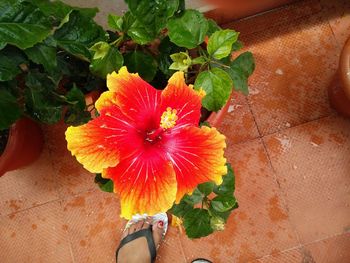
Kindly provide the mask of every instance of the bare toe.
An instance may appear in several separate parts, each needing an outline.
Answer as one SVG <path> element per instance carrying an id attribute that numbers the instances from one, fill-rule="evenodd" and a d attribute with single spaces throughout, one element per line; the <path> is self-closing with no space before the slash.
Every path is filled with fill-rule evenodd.
<path id="1" fill-rule="evenodd" d="M 153 232 L 153 236 L 154 242 L 157 248 L 159 246 L 163 236 L 164 232 L 164 223 L 163 221 L 159 221 L 155 224 L 154 224 L 152 228 Z"/>

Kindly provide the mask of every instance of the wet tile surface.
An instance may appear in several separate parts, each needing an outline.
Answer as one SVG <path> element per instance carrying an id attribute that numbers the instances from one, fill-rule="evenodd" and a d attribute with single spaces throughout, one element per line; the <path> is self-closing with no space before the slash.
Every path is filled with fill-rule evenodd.
<path id="1" fill-rule="evenodd" d="M 278 185 L 276 181 L 275 175 L 270 166 L 268 158 L 261 140 L 257 139 L 252 141 L 233 146 L 227 154 L 227 158 L 231 162 L 236 174 L 236 194 L 239 204 L 239 208 L 231 216 L 226 227 L 225 231 L 216 233 L 206 238 L 191 241 L 183 235 L 181 239 L 187 261 L 200 257 L 208 258 L 216 262 L 246 262 L 253 259 L 281 251 L 299 244 L 289 221 L 289 217 L 285 208 L 283 199 L 280 194 Z"/>
<path id="2" fill-rule="evenodd" d="M 239 94 L 234 95 L 227 113 L 218 129 L 227 136 L 226 158 L 232 163 L 236 173 L 236 195 L 240 206 L 229 218 L 226 230 L 198 240 L 190 240 L 178 228 L 170 228 L 165 240 L 159 251 L 157 262 L 189 262 L 198 256 L 210 259 L 215 263 L 238 262 L 335 263 L 350 262 L 349 246 L 350 208 L 350 120 L 339 117 L 329 106 L 326 89 L 336 70 L 340 50 L 350 32 L 350 6 L 347 0 L 308 0 L 298 2 L 271 12 L 225 25 L 239 30 L 246 49 L 254 52 L 257 67 L 249 83 L 250 94 L 247 98 Z M 93 183 L 94 175 L 84 170 L 67 150 L 64 135 L 66 126 L 60 124 L 45 127 L 46 146 L 39 160 L 25 169 L 11 172 L 0 178 L 0 262 L 115 262 L 115 254 L 125 222 L 119 216 L 120 209 L 118 199 L 111 194 L 100 192 Z"/>
<path id="3" fill-rule="evenodd" d="M 242 142 L 253 139 L 259 137 L 259 133 L 253 116 L 251 112 L 245 96 L 240 93 L 236 92 L 233 95 L 225 117 L 222 121 L 218 128 L 220 132 L 222 132 L 226 136 L 228 144 L 232 144 Z"/>
<path id="4" fill-rule="evenodd" d="M 0 178 L 0 215 L 5 215 L 14 212 L 20 211 L 24 209 L 36 206 L 59 198 L 57 190 L 57 185 L 54 179 L 55 171 L 52 166 L 49 151 L 46 147 L 37 161 L 24 169 L 7 172 L 5 175 Z"/>
<path id="5" fill-rule="evenodd" d="M 1 222 L 0 225 L 0 258 L 2 263 L 25 262 L 73 262 L 68 235 L 62 227 L 64 223 L 61 209 L 59 201 L 54 201 L 41 206 L 5 216 L 0 217 Z"/>
<path id="6" fill-rule="evenodd" d="M 342 233 L 348 229 L 350 224 L 350 121 L 336 116 L 332 116 L 280 132 L 264 138 L 270 158 L 283 192 L 286 199 L 290 217 L 293 224 L 296 228 L 302 242 L 305 243 Z"/>
<path id="7" fill-rule="evenodd" d="M 313 243 L 305 246 L 305 248 L 311 255 L 314 261 L 318 263 L 332 263 L 349 262 L 350 256 L 350 249 L 349 251 L 350 243 L 350 232 L 324 240 Z"/>

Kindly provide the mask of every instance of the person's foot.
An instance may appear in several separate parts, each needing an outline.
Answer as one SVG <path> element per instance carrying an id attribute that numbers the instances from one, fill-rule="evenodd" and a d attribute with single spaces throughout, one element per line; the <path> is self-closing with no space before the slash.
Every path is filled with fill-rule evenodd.
<path id="1" fill-rule="evenodd" d="M 126 244 L 120 248 L 117 259 L 117 263 L 151 263 L 151 257 L 148 246 L 147 241 L 145 237 L 140 237 Z M 148 228 L 152 223 L 152 218 L 147 218 L 146 220 L 142 220 L 136 223 L 132 224 L 129 228 L 125 229 L 121 239 L 122 239 L 128 235 L 138 231 L 144 229 Z M 156 248 L 158 248 L 162 239 L 162 236 L 164 232 L 164 223 L 161 221 L 156 222 L 158 223 L 153 224 L 152 228 L 153 230 L 152 234 Z"/>

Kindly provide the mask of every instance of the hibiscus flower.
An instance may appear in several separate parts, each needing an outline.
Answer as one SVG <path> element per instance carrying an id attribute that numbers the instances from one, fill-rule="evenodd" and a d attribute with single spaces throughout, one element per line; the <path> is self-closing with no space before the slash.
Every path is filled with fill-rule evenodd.
<path id="1" fill-rule="evenodd" d="M 171 208 L 174 202 L 179 202 L 185 194 L 191 194 L 198 184 L 209 181 L 220 184 L 223 176 L 227 173 L 224 155 L 225 137 L 214 128 L 204 127 L 198 127 L 200 117 L 201 99 L 205 95 L 204 91 L 195 91 L 191 85 L 186 85 L 183 72 L 177 72 L 169 79 L 167 87 L 163 90 L 158 90 L 140 78 L 138 74 L 132 74 L 127 71 L 126 67 L 122 67 L 118 73 L 114 72 L 107 76 L 107 86 L 109 90 L 103 93 L 94 105 L 101 115 L 80 127 L 69 127 L 66 132 L 66 139 L 68 143 L 68 149 L 87 170 L 93 173 L 102 173 L 103 178 L 110 178 L 114 184 L 114 192 L 119 196 L 121 203 L 121 216 L 127 219 L 138 213 L 151 215 L 166 211 Z"/>

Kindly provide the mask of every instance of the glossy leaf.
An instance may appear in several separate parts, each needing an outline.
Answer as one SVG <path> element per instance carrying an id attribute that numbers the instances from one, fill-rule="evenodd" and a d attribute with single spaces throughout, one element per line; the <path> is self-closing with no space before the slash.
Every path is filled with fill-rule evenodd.
<path id="1" fill-rule="evenodd" d="M 178 8 L 179 4 L 179 0 L 126 0 L 130 11 L 136 19 L 141 25 L 148 25 L 145 28 L 147 32 L 154 37 L 158 34 L 161 29 L 165 28 L 168 17 L 169 19 L 173 15 Z"/>
<path id="2" fill-rule="evenodd" d="M 136 20 L 135 20 L 128 29 L 127 32 L 128 35 L 138 44 L 144 45 L 153 41 L 155 36 L 149 32 L 144 24 Z"/>
<path id="3" fill-rule="evenodd" d="M 50 33 L 52 28 L 49 19 L 43 14 L 39 8 L 28 2 L 23 1 L 3 0 L 0 3 L 0 45 L 10 44 L 18 47 L 24 49 L 34 46 L 35 44 L 44 40 Z"/>
<path id="4" fill-rule="evenodd" d="M 233 170 L 230 164 L 226 164 L 227 168 L 227 174 L 223 176 L 223 182 L 218 186 L 214 186 L 213 192 L 217 194 L 218 195 L 223 196 L 227 195 L 232 196 L 234 192 L 235 188 L 235 179 Z"/>
<path id="5" fill-rule="evenodd" d="M 108 179 L 102 177 L 101 174 L 96 174 L 94 182 L 97 183 L 99 187 L 102 191 L 107 192 L 113 193 L 114 185 L 112 180 Z"/>
<path id="6" fill-rule="evenodd" d="M 209 36 L 209 37 L 215 32 L 221 30 L 221 27 L 217 25 L 217 24 L 214 20 L 210 19 L 208 19 L 208 27 L 207 36 Z"/>
<path id="7" fill-rule="evenodd" d="M 12 79 L 16 76 L 21 72 L 19 65 L 24 62 L 26 61 L 25 57 L 17 48 L 11 47 L 6 47 L 6 48 L 0 51 L 0 81 L 7 81 Z"/>
<path id="8" fill-rule="evenodd" d="M 92 58 L 88 49 L 95 43 L 97 42 L 106 40 L 106 36 L 104 31 L 102 27 L 96 24 L 92 19 L 82 15 L 77 11 L 73 11 L 70 15 L 69 21 L 65 24 L 59 29 L 55 32 L 54 37 L 61 48 L 74 55 L 82 59 L 89 60 Z"/>
<path id="9" fill-rule="evenodd" d="M 120 32 L 123 31 L 122 24 L 123 26 L 123 18 L 119 16 L 111 14 L 109 14 L 108 17 L 108 26 L 111 28 Z"/>
<path id="10" fill-rule="evenodd" d="M 118 71 L 121 67 L 123 64 L 124 60 L 118 49 L 116 47 L 112 46 L 105 42 L 98 42 L 100 48 L 99 48 L 94 45 L 92 49 L 94 53 L 94 55 L 90 65 L 90 68 L 91 72 L 100 77 L 104 79 L 106 78 L 107 74 L 108 74 L 114 71 Z"/>
<path id="11" fill-rule="evenodd" d="M 210 234 L 214 231 L 212 227 L 211 228 L 210 217 L 208 210 L 196 208 L 192 210 L 185 214 L 183 222 L 186 232 L 187 236 L 190 238 L 198 238 L 206 236 Z"/>
<path id="12" fill-rule="evenodd" d="M 84 8 L 71 6 L 64 3 L 60 1 L 40 0 L 31 0 L 31 2 L 37 6 L 46 16 L 52 16 L 59 19 L 64 19 L 71 11 L 76 10 L 78 11 L 85 16 L 92 18 L 95 16 L 98 11 L 98 8 Z"/>
<path id="13" fill-rule="evenodd" d="M 167 25 L 168 29 L 168 34 L 172 42 L 181 47 L 185 47 L 190 49 L 194 48 L 203 42 L 208 29 L 208 25 L 207 21 L 204 17 L 199 11 L 193 10 L 186 10 L 178 17 L 174 17 L 169 20 Z"/>
<path id="14" fill-rule="evenodd" d="M 204 195 L 197 189 L 195 189 L 191 195 L 185 195 L 183 199 L 183 201 L 184 201 L 189 204 L 192 205 L 198 204 L 201 203 L 204 197 Z"/>
<path id="15" fill-rule="evenodd" d="M 67 102 L 74 105 L 80 110 L 84 110 L 86 106 L 84 93 L 78 88 L 74 85 L 73 84 L 73 88 L 68 91 L 66 95 Z"/>
<path id="16" fill-rule="evenodd" d="M 56 48 L 43 44 L 39 43 L 34 46 L 35 47 L 29 48 L 24 51 L 30 60 L 37 64 L 43 65 L 43 66 L 47 72 L 51 73 L 57 69 L 57 67 Z"/>
<path id="17" fill-rule="evenodd" d="M 186 213 L 190 212 L 193 208 L 193 205 L 190 204 L 182 200 L 181 201 L 179 204 L 174 204 L 172 208 L 167 212 L 169 212 L 174 215 L 178 217 L 184 217 Z"/>
<path id="18" fill-rule="evenodd" d="M 223 70 L 219 68 L 213 68 L 213 69 L 206 71 L 201 72 L 198 76 L 196 80 L 194 85 L 196 89 L 204 88 L 206 95 L 202 101 L 203 106 L 207 109 L 213 111 L 217 111 L 221 109 L 224 105 L 228 99 L 232 89 L 232 81 L 229 75 Z"/>
<path id="19" fill-rule="evenodd" d="M 245 52 L 240 55 L 233 61 L 232 62 L 231 61 L 230 68 L 226 70 L 230 76 L 233 82 L 235 90 L 240 91 L 246 95 L 248 95 L 249 92 L 248 87 L 248 78 L 253 72 L 255 68 L 255 65 L 254 58 L 251 52 Z"/>
<path id="20" fill-rule="evenodd" d="M 212 34 L 208 41 L 207 50 L 209 55 L 216 59 L 221 59 L 230 55 L 233 43 L 237 41 L 238 37 L 239 34 L 233 30 L 225 29 L 227 30 L 223 30 L 217 31 Z"/>
<path id="21" fill-rule="evenodd" d="M 236 200 L 234 196 L 218 196 L 211 200 L 211 207 L 215 210 L 222 213 L 228 211 L 234 207 L 236 203 Z"/>
<path id="22" fill-rule="evenodd" d="M 0 89 L 0 130 L 6 129 L 10 127 L 16 120 L 20 118 L 21 114 L 21 111 L 18 103 L 16 97 L 15 97 L 9 92 L 5 90 L 1 89 L 1 86 Z"/>
<path id="23" fill-rule="evenodd" d="M 203 195 L 207 196 L 212 192 L 215 185 L 213 182 L 208 182 L 200 184 L 197 187 L 200 192 L 204 194 Z"/>
<path id="24" fill-rule="evenodd" d="M 136 51 L 128 53 L 124 56 L 124 61 L 125 61 L 124 65 L 128 68 L 129 72 L 138 73 L 141 77 L 147 81 L 151 81 L 154 77 L 156 73 L 157 69 L 157 63 L 155 59 L 150 55 L 144 53 L 140 51 Z"/>

